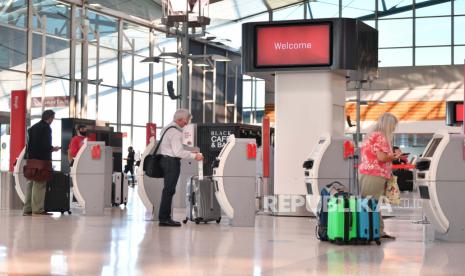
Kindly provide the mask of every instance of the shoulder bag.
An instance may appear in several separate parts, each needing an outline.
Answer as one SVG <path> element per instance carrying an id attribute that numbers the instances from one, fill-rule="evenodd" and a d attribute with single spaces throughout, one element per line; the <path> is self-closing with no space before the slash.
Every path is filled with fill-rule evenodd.
<path id="1" fill-rule="evenodd" d="M 156 154 L 162 142 L 165 135 L 169 129 L 174 128 L 176 127 L 174 126 L 170 126 L 172 127 L 167 128 L 163 134 L 159 142 L 158 142 L 153 154 L 150 154 L 145 157 L 143 165 L 143 169 L 148 177 L 155 178 L 162 178 L 164 177 L 164 173 L 160 163 L 161 159 L 164 156 L 160 154 Z"/>

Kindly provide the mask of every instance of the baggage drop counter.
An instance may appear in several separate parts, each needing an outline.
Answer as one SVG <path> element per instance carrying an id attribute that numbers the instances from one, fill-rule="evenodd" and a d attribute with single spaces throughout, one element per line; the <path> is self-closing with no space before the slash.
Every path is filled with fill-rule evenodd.
<path id="1" fill-rule="evenodd" d="M 25 201 L 27 190 L 27 185 L 28 181 L 24 176 L 23 171 L 23 167 L 24 167 L 26 163 L 25 156 L 26 148 L 23 148 L 23 149 L 17 159 L 16 163 L 14 167 L 14 172 L 13 172 L 15 183 L 15 189 L 21 201 L 24 203 Z"/>
<path id="2" fill-rule="evenodd" d="M 109 176 L 105 174 L 112 171 L 106 169 L 108 159 L 106 156 L 111 153 L 111 148 L 105 146 L 105 142 L 90 142 L 86 140 L 85 141 L 74 160 L 74 164 L 71 168 L 71 176 L 73 183 L 73 192 L 79 204 L 84 207 L 84 213 L 87 215 L 103 215 L 106 202 L 106 194 L 111 194 L 111 190 L 108 191 L 107 183 L 108 181 L 108 176 L 111 180 L 111 172 Z"/>
<path id="3" fill-rule="evenodd" d="M 227 143 L 221 151 L 213 167 L 213 179 L 215 187 L 215 195 L 223 211 L 230 220 L 232 226 L 243 227 L 254 227 L 255 221 L 256 205 L 255 207 L 256 184 L 256 144 L 255 139 L 241 138 L 236 138 L 232 134 L 228 139 Z"/>
<path id="4" fill-rule="evenodd" d="M 416 180 L 423 203 L 424 212 L 434 228 L 435 232 L 435 239 L 451 241 L 465 241 L 465 202 L 464 198 L 465 190 L 465 135 L 461 134 L 452 134 L 445 132 L 437 132 L 427 146 L 421 158 L 416 161 Z"/>
<path id="5" fill-rule="evenodd" d="M 350 140 L 344 137 L 334 137 L 328 134 L 324 134 L 319 138 L 318 143 L 314 146 L 309 158 L 303 163 L 305 179 L 305 184 L 307 192 L 306 198 L 307 206 L 316 216 L 317 205 L 320 199 L 320 192 L 322 188 L 331 183 L 337 181 L 344 185 L 349 190 L 350 167 L 351 163 L 348 159 L 344 159 L 344 143 Z M 354 187 L 350 187 L 352 192 Z"/>
<path id="6" fill-rule="evenodd" d="M 152 213 L 154 220 L 158 220 L 158 215 L 163 187 L 163 178 L 151 178 L 147 176 L 142 168 L 144 168 L 144 160 L 147 155 L 153 154 L 156 146 L 156 143 L 153 137 L 150 140 L 150 142 L 145 149 L 141 157 L 140 169 L 137 171 L 138 193 L 141 200 L 147 211 Z"/>

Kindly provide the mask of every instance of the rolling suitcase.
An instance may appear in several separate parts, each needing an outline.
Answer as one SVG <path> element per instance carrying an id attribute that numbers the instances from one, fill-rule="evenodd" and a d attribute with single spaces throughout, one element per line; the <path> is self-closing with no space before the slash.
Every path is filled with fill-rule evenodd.
<path id="1" fill-rule="evenodd" d="M 372 241 L 375 241 L 377 245 L 380 245 L 380 214 L 377 208 L 377 203 L 376 199 L 370 198 L 360 198 L 358 201 L 357 211 L 358 209 L 358 233 L 359 241 L 368 244 Z"/>
<path id="2" fill-rule="evenodd" d="M 122 204 L 126 205 L 127 203 L 128 187 L 128 179 L 127 175 L 121 172 L 115 172 L 114 174 L 113 172 L 112 191 L 112 206 L 118 206 Z"/>
<path id="3" fill-rule="evenodd" d="M 320 193 L 320 200 L 318 204 L 317 211 L 317 218 L 316 235 L 319 240 L 324 241 L 328 241 L 327 231 L 328 219 L 328 202 L 331 196 L 341 192 L 346 192 L 346 187 L 338 181 L 334 181 L 323 188 Z"/>
<path id="4" fill-rule="evenodd" d="M 215 222 L 220 223 L 221 219 L 221 209 L 215 195 L 214 187 L 213 181 L 211 177 L 206 177 L 201 181 L 196 175 L 190 178 L 187 184 L 186 193 L 186 219 L 182 221 L 187 224 L 187 221 L 192 221 L 198 224 L 201 222 L 217 221 Z"/>
<path id="5" fill-rule="evenodd" d="M 47 212 L 62 212 L 60 213 L 68 212 L 68 214 L 71 214 L 70 207 L 70 180 L 69 175 L 58 171 L 54 171 L 52 180 L 48 181 L 46 185 L 46 189 L 44 205 L 44 210 Z"/>
<path id="6" fill-rule="evenodd" d="M 346 194 L 342 195 L 331 197 L 328 203 L 328 229 L 327 227 L 328 240 L 335 243 L 340 244 L 356 243 L 357 239 L 357 200 L 355 197 Z"/>

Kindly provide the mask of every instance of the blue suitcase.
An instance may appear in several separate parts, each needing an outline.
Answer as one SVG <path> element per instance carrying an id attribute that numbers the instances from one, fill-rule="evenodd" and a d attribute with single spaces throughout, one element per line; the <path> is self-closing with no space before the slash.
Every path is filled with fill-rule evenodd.
<path id="1" fill-rule="evenodd" d="M 357 209 L 358 213 L 358 237 L 360 242 L 368 244 L 372 241 L 375 241 L 377 245 L 380 245 L 380 214 L 378 210 L 377 211 L 378 204 L 377 200 L 373 198 L 359 198 L 358 203 Z"/>

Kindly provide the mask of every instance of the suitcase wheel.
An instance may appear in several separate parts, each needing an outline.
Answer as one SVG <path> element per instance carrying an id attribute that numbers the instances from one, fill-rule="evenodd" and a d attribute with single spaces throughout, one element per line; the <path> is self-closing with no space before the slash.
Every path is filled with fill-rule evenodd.
<path id="1" fill-rule="evenodd" d="M 186 224 L 188 220 L 187 216 L 185 220 L 184 218 L 183 222 L 182 220 L 183 224 Z"/>
<path id="2" fill-rule="evenodd" d="M 200 224 L 200 219 L 195 219 L 195 221 L 193 221 L 197 224 Z"/>
<path id="3" fill-rule="evenodd" d="M 378 246 L 381 245 L 381 241 L 380 240 L 376 240 L 376 243 Z"/>
<path id="4" fill-rule="evenodd" d="M 71 215 L 73 213 L 70 211 L 68 211 L 68 214 Z"/>
<path id="5" fill-rule="evenodd" d="M 221 221 L 221 217 L 217 219 L 216 222 L 218 225 Z"/>

